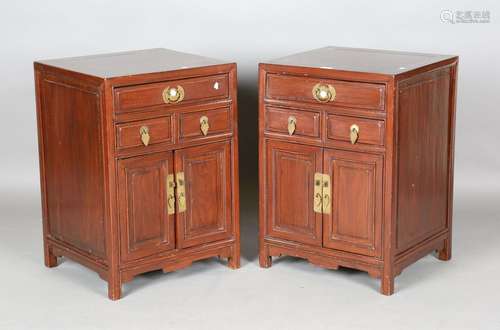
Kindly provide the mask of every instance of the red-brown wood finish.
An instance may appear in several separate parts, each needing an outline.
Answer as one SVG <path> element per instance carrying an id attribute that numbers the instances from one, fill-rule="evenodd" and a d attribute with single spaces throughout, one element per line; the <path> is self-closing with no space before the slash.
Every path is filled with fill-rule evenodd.
<path id="1" fill-rule="evenodd" d="M 320 215 L 314 212 L 310 206 L 313 202 L 314 174 L 321 171 L 322 165 L 322 152 L 321 148 L 275 141 L 270 141 L 266 146 L 266 156 L 269 160 L 266 171 L 270 174 L 266 183 L 266 192 L 269 202 L 267 212 L 267 231 L 274 237 L 293 240 L 313 245 L 321 245 L 322 228 Z"/>
<path id="2" fill-rule="evenodd" d="M 222 142 L 213 144 L 182 149 L 175 152 L 175 166 L 176 172 L 184 172 L 186 184 L 186 211 L 178 214 L 177 219 L 177 243 L 179 248 L 184 248 L 199 245 L 229 238 L 232 232 L 231 205 L 232 200 L 230 182 L 230 142 Z"/>
<path id="3" fill-rule="evenodd" d="M 47 267 L 57 266 L 57 257 L 68 257 L 94 270 L 108 283 L 108 297 L 113 300 L 121 298 L 121 285 L 139 274 L 157 269 L 172 271 L 189 266 L 193 261 L 213 257 L 227 258 L 230 268 L 238 268 L 240 256 L 236 70 L 236 65 L 198 56 L 161 49 L 148 50 L 34 62 L 40 163 L 45 263 Z M 184 170 L 188 199 L 187 211 L 179 214 L 177 205 L 173 214 L 169 214 L 167 200 L 167 178 Z M 166 86 L 183 86 L 185 98 L 178 103 L 164 103 L 162 93 Z M 201 134 L 200 115 L 208 116 L 209 122 L 208 135 Z M 143 126 L 148 127 L 149 143 L 144 144 L 140 133 Z M 179 237 L 180 228 L 188 228 L 187 234 Z"/>
<path id="4" fill-rule="evenodd" d="M 404 268 L 433 251 L 437 251 L 439 260 L 451 259 L 451 235 L 456 84 L 458 57 L 452 56 L 332 47 L 327 47 L 282 58 L 259 66 L 259 173 L 260 263 L 262 267 L 271 267 L 273 257 L 288 255 L 304 258 L 321 267 L 336 269 L 340 266 L 362 270 L 381 280 L 381 293 L 388 295 L 394 293 L 394 279 Z M 312 200 L 313 171 L 329 176 L 331 181 L 331 212 L 314 212 Z M 328 102 L 319 102 L 313 96 L 312 89 L 318 83 L 334 86 L 336 93 L 335 100 Z M 289 115 L 297 119 L 295 132 L 290 135 L 287 129 Z M 359 127 L 359 135 L 353 144 L 350 137 L 352 125 Z M 280 223 L 286 224 L 285 230 L 277 230 Z M 281 214 L 289 215 L 283 221 Z"/>
<path id="5" fill-rule="evenodd" d="M 118 190 L 121 243 L 121 259 L 126 262 L 173 249 L 175 245 L 175 229 L 174 224 L 175 216 L 168 214 L 166 190 L 167 176 L 174 173 L 173 158 L 173 152 L 166 152 L 129 158 L 118 161 Z"/>
<path id="6" fill-rule="evenodd" d="M 333 149 L 324 149 L 324 172 L 330 175 L 332 182 L 332 212 L 323 216 L 323 246 L 334 249 L 376 257 L 380 257 L 381 250 L 382 206 L 382 184 L 383 156 L 379 155 L 352 152 Z"/>

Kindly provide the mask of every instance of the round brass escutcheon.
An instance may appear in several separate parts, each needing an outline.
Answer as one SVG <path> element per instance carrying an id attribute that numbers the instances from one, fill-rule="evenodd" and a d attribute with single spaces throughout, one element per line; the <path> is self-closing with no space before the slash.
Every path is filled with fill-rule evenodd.
<path id="1" fill-rule="evenodd" d="M 163 91 L 162 93 L 163 101 L 168 104 L 169 103 L 177 103 L 181 102 L 184 98 L 184 90 L 182 86 L 178 85 L 179 86 L 173 87 L 167 86 Z"/>
<path id="2" fill-rule="evenodd" d="M 336 92 L 334 87 L 330 85 L 327 85 L 319 83 L 313 87 L 312 92 L 314 99 L 315 99 L 320 102 L 326 103 L 334 100 L 336 96 Z"/>

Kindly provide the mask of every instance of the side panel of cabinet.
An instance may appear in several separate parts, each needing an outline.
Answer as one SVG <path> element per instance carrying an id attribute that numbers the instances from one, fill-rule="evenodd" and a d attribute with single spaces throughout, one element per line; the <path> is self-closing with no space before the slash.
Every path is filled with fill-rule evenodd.
<path id="1" fill-rule="evenodd" d="M 325 247 L 371 256 L 380 256 L 381 238 L 383 157 L 378 155 L 364 154 L 352 152 L 324 149 L 324 172 L 330 175 L 332 184 L 332 206 L 330 214 L 324 214 L 323 227 L 323 243 Z"/>
<path id="2" fill-rule="evenodd" d="M 314 212 L 313 206 L 314 184 L 314 173 L 322 171 L 322 148 L 282 142 L 270 140 L 266 144 L 266 155 L 267 159 L 266 172 L 266 194 L 268 203 L 267 212 L 267 235 L 274 237 L 320 246 L 322 229 L 322 214 Z"/>
<path id="3" fill-rule="evenodd" d="M 232 233 L 232 224 L 231 207 L 232 203 L 231 188 L 231 143 L 225 142 L 183 149 L 175 152 L 175 167 L 176 173 L 184 172 L 186 207 L 185 211 L 177 214 L 177 241 L 179 249 L 229 238 Z"/>
<path id="4" fill-rule="evenodd" d="M 148 256 L 175 248 L 174 215 L 168 215 L 166 187 L 168 175 L 173 173 L 173 152 L 163 153 L 136 157 L 118 161 L 119 172 L 118 177 L 118 188 L 119 210 L 121 241 L 121 258 L 124 262 Z"/>
<path id="5" fill-rule="evenodd" d="M 100 133 L 102 129 L 101 100 L 99 91 L 63 77 L 45 76 L 41 75 L 38 84 L 40 99 L 38 113 L 38 121 L 40 136 L 40 158 L 45 227 L 47 235 L 93 255 L 105 258 L 105 221 L 103 156 L 102 149 L 103 141 Z"/>

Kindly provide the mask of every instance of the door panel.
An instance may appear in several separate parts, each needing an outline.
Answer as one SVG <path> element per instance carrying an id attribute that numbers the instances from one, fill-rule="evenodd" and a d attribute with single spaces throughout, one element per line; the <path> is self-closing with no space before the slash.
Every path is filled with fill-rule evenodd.
<path id="1" fill-rule="evenodd" d="M 330 175 L 332 183 L 332 209 L 330 214 L 324 214 L 323 225 L 323 243 L 325 247 L 372 256 L 379 256 L 381 243 L 382 195 L 382 170 L 383 158 L 379 155 L 363 154 L 351 152 L 325 149 L 324 154 L 324 173 Z"/>
<path id="2" fill-rule="evenodd" d="M 168 214 L 166 190 L 167 175 L 173 173 L 173 156 L 172 152 L 136 157 L 119 161 L 119 176 L 118 189 L 121 242 L 121 257 L 125 262 L 173 249 L 175 245 L 174 218 Z"/>
<path id="3" fill-rule="evenodd" d="M 232 202 L 231 189 L 231 178 L 230 163 L 231 146 L 230 142 L 224 142 L 195 147 L 175 151 L 175 173 L 184 172 L 186 206 L 186 210 L 177 214 L 177 241 L 179 248 L 187 247 L 229 238 L 232 232 L 232 225 L 231 206 Z"/>
<path id="4" fill-rule="evenodd" d="M 321 213 L 315 213 L 313 207 L 314 183 L 314 172 L 321 172 L 322 166 L 322 148 L 275 141 L 267 141 L 266 193 L 268 202 L 267 209 L 267 232 L 269 236 L 321 246 L 322 218 Z"/>

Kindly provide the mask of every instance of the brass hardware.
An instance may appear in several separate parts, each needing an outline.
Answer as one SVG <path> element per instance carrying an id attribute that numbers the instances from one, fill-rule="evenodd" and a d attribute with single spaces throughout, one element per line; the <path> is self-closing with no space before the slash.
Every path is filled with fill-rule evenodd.
<path id="1" fill-rule="evenodd" d="M 331 213 L 331 202 L 332 204 L 331 195 L 331 180 L 329 174 L 315 173 L 314 176 L 314 196 L 313 201 L 314 205 L 313 206 L 314 212 L 318 213 L 329 214 Z"/>
<path id="2" fill-rule="evenodd" d="M 206 136 L 208 134 L 209 126 L 209 121 L 207 116 L 202 116 L 200 119 L 200 129 L 203 135 Z"/>
<path id="3" fill-rule="evenodd" d="M 184 98 L 184 90 L 182 86 L 178 85 L 177 87 L 172 87 L 168 86 L 164 89 L 162 93 L 163 101 L 168 104 L 169 103 L 177 103 L 181 102 Z"/>
<path id="4" fill-rule="evenodd" d="M 178 213 L 182 213 L 182 212 L 186 211 L 186 202 L 185 189 L 185 185 L 184 172 L 180 172 L 176 174 L 176 185 L 177 189 L 176 191 L 177 195 L 178 209 Z"/>
<path id="5" fill-rule="evenodd" d="M 327 174 L 323 174 L 322 177 L 322 196 L 323 194 L 322 203 L 322 210 L 323 214 L 330 214 L 331 212 L 331 183 L 330 176 Z"/>
<path id="6" fill-rule="evenodd" d="M 314 191 L 313 206 L 314 212 L 318 213 L 322 213 L 322 206 L 323 202 L 322 191 L 323 175 L 320 173 L 315 173 L 314 176 Z"/>
<path id="7" fill-rule="evenodd" d="M 167 177 L 167 204 L 168 214 L 170 215 L 175 213 L 175 188 L 174 175 L 170 173 Z"/>
<path id="8" fill-rule="evenodd" d="M 350 140 L 352 144 L 355 144 L 357 141 L 359 137 L 359 126 L 355 124 L 354 124 L 350 126 Z"/>
<path id="9" fill-rule="evenodd" d="M 313 87 L 312 92 L 313 96 L 317 101 L 322 102 L 324 103 L 329 102 L 334 100 L 336 96 L 336 91 L 334 87 L 330 85 L 326 85 L 319 83 Z"/>
<path id="10" fill-rule="evenodd" d="M 296 117 L 292 116 L 289 116 L 288 119 L 288 132 L 290 136 L 293 135 L 296 129 L 296 125 L 297 123 Z"/>
<path id="11" fill-rule="evenodd" d="M 144 146 L 148 146 L 150 139 L 149 130 L 148 126 L 141 126 L 140 129 L 140 134 L 141 140 L 144 145 Z"/>

